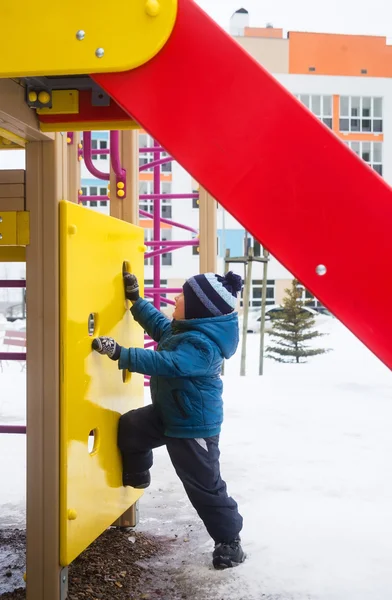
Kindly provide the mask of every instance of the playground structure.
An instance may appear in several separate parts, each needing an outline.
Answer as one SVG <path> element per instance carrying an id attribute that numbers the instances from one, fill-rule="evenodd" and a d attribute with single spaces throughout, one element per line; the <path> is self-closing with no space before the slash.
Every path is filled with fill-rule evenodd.
<path id="1" fill-rule="evenodd" d="M 26 171 L 0 171 L 0 261 L 26 260 L 27 324 L 27 600 L 65 600 L 67 596 L 67 566 L 103 530 L 135 503 L 141 493 L 121 487 L 119 458 L 114 440 L 117 415 L 142 403 L 143 377 L 118 373 L 114 364 L 96 361 L 91 351 L 91 337 L 99 332 L 142 347 L 144 337 L 132 321 L 123 298 L 122 269 L 130 269 L 142 279 L 145 248 L 142 229 L 138 227 L 137 158 L 136 129 L 143 127 L 154 139 L 154 168 L 159 166 L 163 147 L 200 183 L 201 226 L 201 271 L 212 270 L 216 252 L 211 194 L 390 368 L 392 359 L 389 341 L 392 326 L 385 305 L 374 311 L 367 289 L 369 273 L 380 282 L 381 292 L 387 296 L 391 287 L 387 276 L 392 244 L 389 228 L 392 206 L 390 188 L 209 18 L 192 0 L 116 0 L 111 14 L 121 14 L 123 26 L 108 17 L 106 2 L 98 0 L 93 9 L 75 2 L 48 5 L 44 21 L 31 3 L 6 1 L 1 10 L 4 48 L 13 48 L 0 58 L 0 133 L 3 147 L 26 147 Z M 80 149 L 78 133 L 98 129 L 112 130 L 111 217 L 97 215 L 77 205 L 79 196 L 78 164 L 81 149 L 85 158 L 91 155 L 88 132 Z M 153 259 L 163 250 L 158 234 L 160 192 L 155 187 Z M 162 293 L 157 260 L 153 287 L 148 291 L 157 306 Z M 284 145 L 279 141 L 279 127 L 286 131 Z M 15 22 L 19 30 L 18 45 L 14 45 Z M 88 439 L 91 431 L 94 443 L 89 454 Z M 321 209 L 315 218 L 315 197 Z"/>

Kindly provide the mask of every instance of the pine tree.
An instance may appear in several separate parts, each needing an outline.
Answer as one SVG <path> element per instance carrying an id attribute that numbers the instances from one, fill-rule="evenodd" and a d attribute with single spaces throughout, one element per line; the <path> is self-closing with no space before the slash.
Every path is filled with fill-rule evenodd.
<path id="1" fill-rule="evenodd" d="M 306 362 L 306 358 L 326 353 L 329 349 L 313 348 L 308 346 L 306 342 L 325 335 L 314 329 L 315 323 L 315 319 L 312 313 L 302 309 L 305 305 L 301 298 L 302 294 L 297 280 L 293 280 L 291 288 L 285 290 L 286 296 L 283 300 L 283 310 L 273 317 L 273 322 L 272 329 L 269 333 L 276 345 L 271 345 L 266 348 L 267 356 L 279 362 Z"/>

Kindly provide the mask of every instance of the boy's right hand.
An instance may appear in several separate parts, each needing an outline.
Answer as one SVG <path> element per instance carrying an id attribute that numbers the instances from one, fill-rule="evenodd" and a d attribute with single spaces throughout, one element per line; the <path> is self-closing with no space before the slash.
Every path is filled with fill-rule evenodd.
<path id="1" fill-rule="evenodd" d="M 138 281 L 135 275 L 125 272 L 123 276 L 125 295 L 126 299 L 130 300 L 133 303 L 137 301 L 140 297 L 139 290 L 139 286 Z"/>

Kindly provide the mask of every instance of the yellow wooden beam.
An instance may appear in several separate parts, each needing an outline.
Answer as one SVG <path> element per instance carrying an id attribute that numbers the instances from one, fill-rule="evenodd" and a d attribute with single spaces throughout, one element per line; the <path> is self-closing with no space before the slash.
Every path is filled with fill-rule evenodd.
<path id="1" fill-rule="evenodd" d="M 27 246 L 30 242 L 30 217 L 29 212 L 23 211 L 0 211 L 0 246 Z"/>
<path id="2" fill-rule="evenodd" d="M 86 121 L 74 122 L 42 123 L 40 125 L 42 132 L 56 132 L 71 131 L 75 132 L 82 131 L 91 131 L 114 130 L 126 130 L 141 129 L 141 125 L 132 120 L 122 121 L 102 121 L 92 122 Z"/>
<path id="3" fill-rule="evenodd" d="M 26 248 L 22 246 L 0 246 L 0 262 L 26 262 Z"/>

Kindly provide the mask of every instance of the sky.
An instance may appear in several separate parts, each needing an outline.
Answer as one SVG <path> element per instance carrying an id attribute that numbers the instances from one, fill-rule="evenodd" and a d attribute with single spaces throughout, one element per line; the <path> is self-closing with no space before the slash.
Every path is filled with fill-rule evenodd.
<path id="1" fill-rule="evenodd" d="M 389 43 L 392 43 L 392 0 L 373 0 L 369 4 L 363 0 L 330 0 L 322 2 L 316 0 L 196 0 L 199 5 L 216 21 L 225 29 L 228 29 L 230 17 L 238 8 L 245 8 L 250 13 L 250 26 L 261 27 L 270 22 L 277 28 L 282 28 L 286 31 L 305 31 L 387 36 Z"/>

